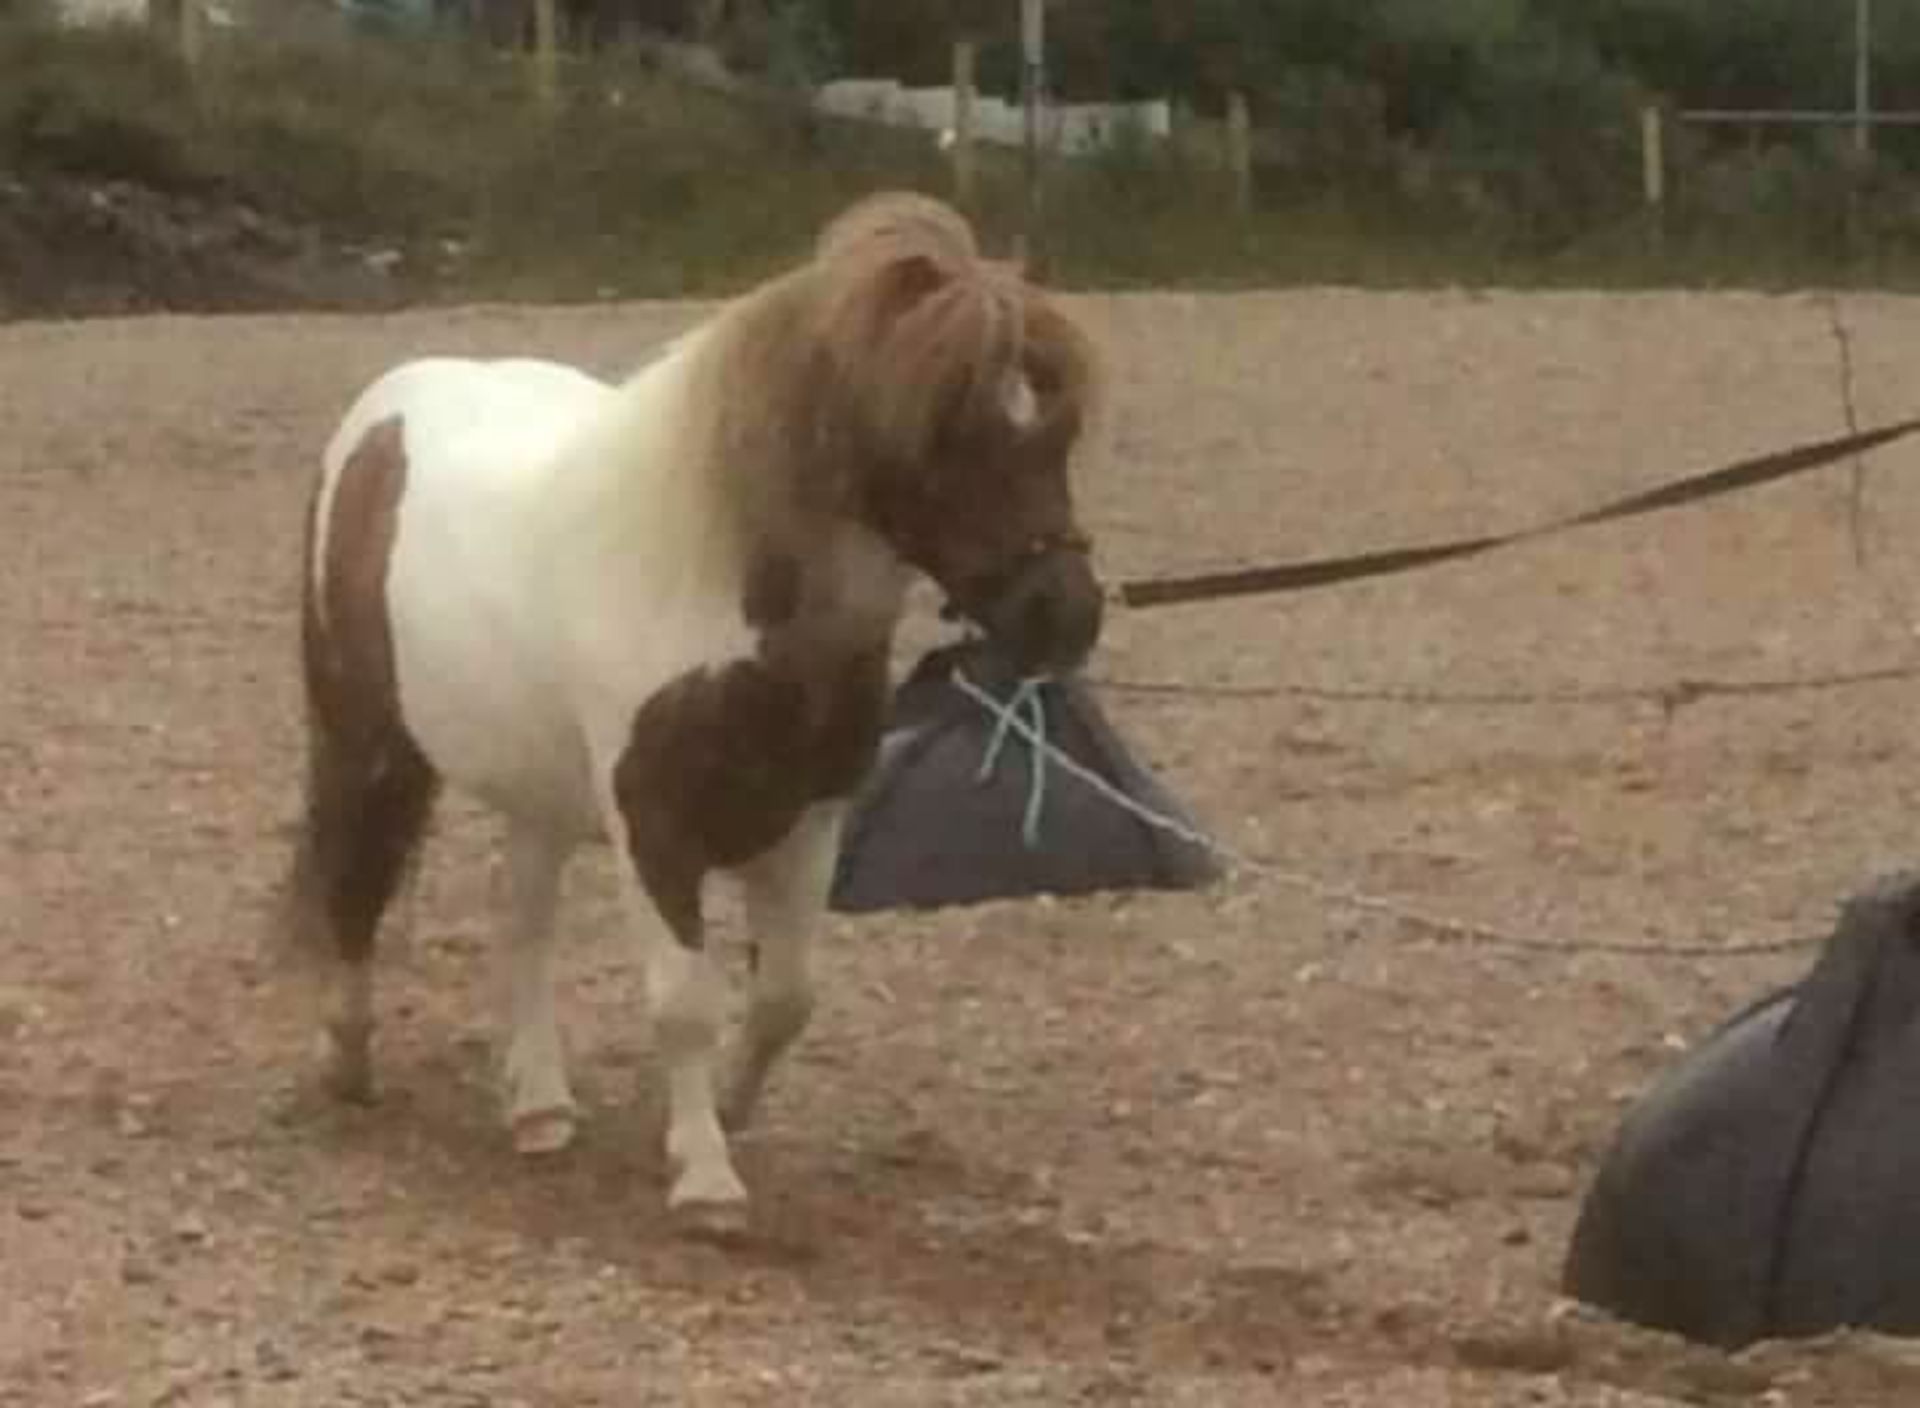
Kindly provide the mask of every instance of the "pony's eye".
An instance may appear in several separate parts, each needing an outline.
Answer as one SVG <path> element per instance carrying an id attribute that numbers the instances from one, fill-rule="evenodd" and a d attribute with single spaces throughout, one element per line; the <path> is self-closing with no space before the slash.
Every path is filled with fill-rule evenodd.
<path id="1" fill-rule="evenodd" d="M 1043 400 L 1057 397 L 1063 389 L 1063 380 L 1058 367 L 1051 362 L 1044 359 L 1035 358 L 1028 361 L 1023 369 L 1027 382 L 1037 397 Z"/>

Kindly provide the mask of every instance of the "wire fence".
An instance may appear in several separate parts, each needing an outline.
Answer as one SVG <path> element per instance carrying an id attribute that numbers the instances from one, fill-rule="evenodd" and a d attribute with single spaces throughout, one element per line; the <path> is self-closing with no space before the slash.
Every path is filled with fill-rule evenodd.
<path id="1" fill-rule="evenodd" d="M 1458 689 L 1412 684 L 1356 685 L 1311 681 L 1205 682 L 1100 675 L 1090 681 L 1102 690 L 1135 698 L 1230 703 L 1289 698 L 1341 704 L 1412 708 L 1505 709 L 1657 707 L 1669 722 L 1682 709 L 1709 700 L 1737 701 L 1823 694 L 1898 684 L 1920 679 L 1920 645 L 1913 646 L 1906 661 L 1851 669 L 1751 678 L 1683 678 L 1661 682 L 1544 689 Z M 1066 756 L 1005 703 L 963 680 L 958 686 L 998 720 L 997 728 L 1017 733 L 1049 766 L 1059 767 L 1147 825 L 1209 850 L 1232 868 L 1306 892 L 1334 906 L 1388 919 L 1435 940 L 1524 953 L 1590 954 L 1669 959 L 1720 959 L 1779 956 L 1818 948 L 1826 941 L 1824 933 L 1742 943 L 1666 941 L 1628 942 L 1541 939 L 1500 926 L 1439 912 L 1247 854 L 1175 818 L 1143 805 Z M 1853 336 L 1837 297 L 1829 296 L 1824 303 L 1836 353 L 1836 395 L 1848 434 L 1860 433 Z M 1873 590 L 1879 611 L 1890 618 L 1903 614 L 1884 584 L 1871 571 L 1865 547 L 1865 494 L 1869 467 L 1863 454 L 1850 462 L 1849 533 L 1856 563 Z M 1897 635 L 1912 642 L 1913 632 L 1902 629 Z"/>
<path id="2" fill-rule="evenodd" d="M 1391 921 L 1437 941 L 1532 954 L 1621 956 L 1669 959 L 1772 957 L 1819 947 L 1825 935 L 1798 935 L 1775 940 L 1740 943 L 1632 942 L 1545 939 L 1390 898 L 1251 855 L 1171 815 L 1144 804 L 1059 748 L 1022 708 L 1023 696 L 1002 700 L 957 673 L 954 686 L 994 717 L 997 736 L 1010 732 L 1020 738 L 1034 754 L 1036 784 L 1048 768 L 1057 768 L 1153 829 L 1207 850 L 1233 869 L 1301 891 L 1331 905 Z"/>
<path id="3" fill-rule="evenodd" d="M 1920 678 L 1920 664 L 1906 664 L 1827 673 L 1748 679 L 1684 679 L 1641 685 L 1611 685 L 1582 688 L 1462 690 L 1406 685 L 1354 686 L 1309 682 L 1189 682 L 1100 676 L 1094 684 L 1119 694 L 1187 700 L 1240 701 L 1292 697 L 1324 702 L 1438 708 L 1504 708 L 1656 706 L 1669 717 L 1688 705 L 1711 699 L 1737 699 L 1823 693 Z"/>

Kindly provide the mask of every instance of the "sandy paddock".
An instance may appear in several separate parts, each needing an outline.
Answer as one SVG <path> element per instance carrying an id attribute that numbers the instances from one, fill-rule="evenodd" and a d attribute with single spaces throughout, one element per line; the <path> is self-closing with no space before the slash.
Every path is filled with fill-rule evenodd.
<path id="1" fill-rule="evenodd" d="M 651 306 L 11 325 L 0 338 L 0 1404 L 729 1404 L 1569 1405 L 1911 1403 L 1915 1379 L 1866 1347 L 1841 1345 L 1720 1360 L 1556 1312 L 1553 1282 L 1580 1192 L 1622 1103 L 1702 1028 L 1806 960 L 1517 952 L 1443 941 L 1266 874 L 1242 874 L 1213 893 L 838 921 L 823 954 L 823 1009 L 741 1160 L 761 1212 L 753 1242 L 729 1251 L 668 1237 L 637 974 L 620 940 L 603 860 L 576 873 L 565 996 L 588 1133 L 557 1163 L 517 1164 L 496 1127 L 485 1063 L 486 825 L 453 808 L 390 944 L 382 991 L 384 1103 L 370 1112 L 330 1109 L 307 1090 L 307 1027 L 254 948 L 296 798 L 295 570 L 300 508 L 316 447 L 364 378 L 420 350 L 540 351 L 616 371 L 698 310 Z M 1391 581 L 1284 599 L 1119 614 L 1097 668 L 1108 681 L 1495 694 L 1497 702 L 1377 702 L 1281 692 L 1202 698 L 1108 690 L 1128 736 L 1224 840 L 1290 870 L 1553 942 L 1738 943 L 1820 932 L 1846 892 L 1912 859 L 1912 682 L 1687 702 L 1508 697 L 1920 664 L 1920 444 L 1873 458 L 1856 556 L 1848 471 Z M 1085 467 L 1088 514 L 1115 577 L 1371 546 L 1519 522 L 1845 425 L 1828 304 L 1815 298 L 1321 293 L 1085 301 L 1116 362 L 1116 406 Z M 1846 301 L 1862 421 L 1920 407 L 1920 304 Z"/>

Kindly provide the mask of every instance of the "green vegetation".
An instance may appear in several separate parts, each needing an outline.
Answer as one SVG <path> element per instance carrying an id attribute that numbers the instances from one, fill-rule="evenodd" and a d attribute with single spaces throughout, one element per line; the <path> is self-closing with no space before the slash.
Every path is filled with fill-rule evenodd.
<path id="1" fill-rule="evenodd" d="M 1686 131 L 1676 138 L 1674 196 L 1664 247 L 1654 252 L 1639 198 L 1638 107 L 1651 97 L 1692 104 L 1844 106 L 1849 89 L 1851 28 L 1846 8 L 1783 0 L 1054 0 L 1055 81 L 1068 98 L 1173 95 L 1187 115 L 1170 147 L 1129 144 L 1097 160 L 1049 167 L 1044 245 L 1055 278 L 1078 285 L 1358 282 L 1365 283 L 1920 283 L 1920 210 L 1913 178 L 1920 133 L 1882 132 L 1880 161 L 1866 174 L 1850 161 L 1847 133 Z M 949 36 L 972 27 L 989 87 L 1012 84 L 1011 0 L 762 0 L 731 12 L 753 35 L 722 47 L 755 63 L 765 84 L 754 98 L 725 96 L 668 74 L 619 44 L 567 59 L 564 109 L 544 117 L 531 104 L 525 63 L 464 36 L 399 27 L 353 34 L 328 23 L 215 36 L 196 79 L 143 30 L 59 31 L 24 16 L 25 0 L 0 0 L 0 177 L 119 182 L 207 201 L 237 203 L 321 229 L 338 242 L 398 248 L 412 268 L 446 268 L 435 290 L 453 296 L 589 297 L 723 292 L 792 257 L 831 210 L 881 184 L 947 191 L 947 166 L 926 136 L 822 119 L 778 95 L 831 70 L 942 80 Z M 1245 92 L 1260 130 L 1257 210 L 1234 217 L 1217 118 L 1229 89 Z M 1884 102 L 1920 91 L 1920 11 L 1885 18 L 1878 69 Z M 1019 223 L 1021 182 L 1015 153 L 986 151 L 978 202 L 982 224 L 1003 248 Z M 629 13 L 670 31 L 701 7 L 629 0 Z"/>

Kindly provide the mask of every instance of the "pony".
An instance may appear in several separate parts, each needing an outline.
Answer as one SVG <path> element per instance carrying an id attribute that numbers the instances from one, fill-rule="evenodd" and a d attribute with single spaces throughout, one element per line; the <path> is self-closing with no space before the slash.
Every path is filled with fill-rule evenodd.
<path id="1" fill-rule="evenodd" d="M 887 192 L 854 203 L 826 225 L 806 259 L 725 304 L 617 384 L 545 359 L 417 358 L 390 369 L 358 394 L 326 445 L 306 517 L 300 637 L 306 707 L 304 809 L 282 889 L 285 934 L 316 980 L 326 1086 L 344 1100 L 371 1100 L 375 936 L 444 789 L 457 789 L 503 820 L 495 1062 L 504 1122 L 520 1154 L 555 1153 L 573 1139 L 578 1115 L 565 1068 L 554 988 L 553 935 L 564 865 L 585 844 L 617 849 L 627 926 L 639 940 L 656 1057 L 665 1077 L 669 1214 L 715 1230 L 743 1226 L 748 1201 L 727 1138 L 748 1125 L 777 1061 L 807 1025 L 815 1002 L 809 960 L 849 802 L 874 763 L 888 696 L 891 643 L 917 572 L 1029 673 L 1073 670 L 1096 648 L 1105 596 L 1076 516 L 1069 468 L 1097 397 L 1098 363 L 1087 333 L 1018 269 L 982 257 L 968 222 L 934 198 Z M 749 991 L 735 1049 L 720 1057 L 727 974 L 704 942 L 703 891 L 715 874 L 740 883 L 750 947 Z"/>

